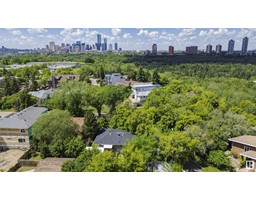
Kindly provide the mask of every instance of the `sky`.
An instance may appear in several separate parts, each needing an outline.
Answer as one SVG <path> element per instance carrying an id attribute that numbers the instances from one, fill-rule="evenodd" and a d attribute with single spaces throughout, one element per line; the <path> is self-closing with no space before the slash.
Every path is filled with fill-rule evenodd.
<path id="1" fill-rule="evenodd" d="M 153 42 L 157 44 L 159 50 L 167 50 L 169 45 L 174 46 L 175 50 L 184 50 L 186 46 L 195 45 L 200 49 L 205 49 L 207 44 L 211 44 L 214 50 L 217 44 L 221 44 L 223 50 L 227 50 L 228 42 L 232 38 L 235 42 L 235 50 L 241 50 L 242 42 L 243 37 L 247 36 L 249 39 L 248 50 L 256 49 L 256 29 L 238 28 L 94 28 L 19 28 L 0 28 L 0 46 L 4 46 L 8 48 L 17 48 L 21 49 L 28 48 L 45 48 L 45 45 L 52 41 L 56 44 L 67 43 L 71 44 L 77 41 L 85 42 L 87 44 L 95 44 L 97 40 L 97 34 L 102 34 L 102 38 L 107 38 L 108 44 L 117 42 L 119 47 L 120 47 L 124 50 L 151 50 Z"/>

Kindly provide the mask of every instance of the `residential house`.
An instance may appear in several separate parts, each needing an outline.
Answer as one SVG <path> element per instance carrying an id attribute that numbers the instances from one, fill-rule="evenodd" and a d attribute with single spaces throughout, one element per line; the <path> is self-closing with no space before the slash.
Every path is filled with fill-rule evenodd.
<path id="1" fill-rule="evenodd" d="M 110 74 L 106 74 L 104 79 L 105 83 L 105 84 L 110 85 L 114 85 L 118 83 L 126 81 L 126 78 L 119 73 L 108 73 Z"/>
<path id="2" fill-rule="evenodd" d="M 47 90 L 32 91 L 28 93 L 31 94 L 33 96 L 38 98 L 40 102 L 50 97 L 51 97 L 52 94 L 54 90 L 52 88 Z"/>
<path id="3" fill-rule="evenodd" d="M 104 149 L 108 149 L 112 150 L 117 151 L 119 152 L 124 144 L 128 141 L 129 141 L 136 136 L 128 132 L 124 132 L 120 130 L 116 129 L 106 129 L 105 131 L 97 136 L 96 137 L 94 141 L 95 144 L 98 144 L 99 147 L 103 147 Z"/>
<path id="4" fill-rule="evenodd" d="M 0 121 L 0 147 L 2 150 L 9 149 L 27 149 L 30 147 L 31 143 L 32 126 L 39 116 L 47 111 L 47 107 L 37 107 L 31 106 L 6 118 L 1 118 Z"/>
<path id="5" fill-rule="evenodd" d="M 242 135 L 244 136 L 240 136 L 229 139 L 232 145 L 232 151 L 246 158 L 246 168 L 251 170 L 256 171 L 256 136 L 246 135 Z"/>
<path id="6" fill-rule="evenodd" d="M 59 83 L 61 83 L 69 81 L 74 80 L 78 81 L 80 77 L 80 75 L 60 75 L 56 76 L 52 76 L 52 77 L 48 79 L 48 87 L 51 88 L 56 88 Z"/>
<path id="7" fill-rule="evenodd" d="M 151 91 L 151 90 L 155 88 L 159 88 L 160 86 L 159 84 L 155 84 L 155 85 L 151 83 L 136 83 L 132 85 L 131 84 L 132 89 L 132 93 L 130 97 L 130 100 L 135 104 L 140 104 L 145 101 L 147 97 Z"/>

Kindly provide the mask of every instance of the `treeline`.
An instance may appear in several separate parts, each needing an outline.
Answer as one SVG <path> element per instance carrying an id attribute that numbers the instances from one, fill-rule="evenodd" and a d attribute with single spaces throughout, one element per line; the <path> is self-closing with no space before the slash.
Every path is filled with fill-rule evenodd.
<path id="1" fill-rule="evenodd" d="M 256 57 L 255 55 L 251 56 L 229 55 L 203 55 L 197 54 L 199 55 L 126 55 L 127 60 L 125 60 L 125 62 L 130 63 L 137 63 L 137 65 L 147 66 L 148 65 L 160 65 L 164 66 L 167 65 L 171 65 L 187 63 L 217 63 L 226 64 L 231 63 L 252 64 L 256 64 Z"/>

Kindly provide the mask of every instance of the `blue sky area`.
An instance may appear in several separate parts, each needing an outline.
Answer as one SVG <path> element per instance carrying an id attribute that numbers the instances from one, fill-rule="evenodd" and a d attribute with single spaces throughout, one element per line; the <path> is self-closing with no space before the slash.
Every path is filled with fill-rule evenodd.
<path id="1" fill-rule="evenodd" d="M 242 40 L 245 36 L 249 37 L 249 41 L 248 50 L 256 49 L 256 29 L 248 29 L 244 28 L 240 29 L 224 28 L 212 28 L 206 29 L 196 28 L 181 28 L 177 29 L 173 28 L 108 28 L 99 28 L 95 29 L 81 28 L 23 28 L 15 29 L 17 28 L 8 29 L 0 28 L 0 46 L 4 46 L 8 48 L 44 48 L 50 41 L 54 41 L 56 44 L 67 43 L 71 44 L 77 41 L 85 42 L 87 44 L 94 44 L 97 39 L 96 34 L 102 34 L 102 38 L 106 37 L 108 41 L 108 44 L 117 42 L 119 47 L 120 47 L 124 50 L 142 50 L 151 49 L 153 43 L 158 44 L 158 50 L 167 50 L 169 45 L 174 46 L 175 50 L 184 50 L 186 46 L 197 45 L 201 49 L 205 49 L 207 44 L 212 44 L 214 49 L 217 44 L 221 44 L 223 50 L 227 50 L 228 42 L 231 39 L 235 40 L 235 50 L 241 50 Z"/>

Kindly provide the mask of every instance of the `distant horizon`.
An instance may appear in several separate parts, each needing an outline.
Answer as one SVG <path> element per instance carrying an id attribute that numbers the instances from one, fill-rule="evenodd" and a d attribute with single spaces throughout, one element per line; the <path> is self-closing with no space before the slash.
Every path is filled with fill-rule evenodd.
<path id="1" fill-rule="evenodd" d="M 153 44 L 157 44 L 158 51 L 168 51 L 168 46 L 174 46 L 174 51 L 185 51 L 186 46 L 198 46 L 198 50 L 205 50 L 207 45 L 211 44 L 214 51 L 218 44 L 222 45 L 222 51 L 227 51 L 228 43 L 232 38 L 235 42 L 234 51 L 241 51 L 242 44 L 242 40 L 245 36 L 249 38 L 248 51 L 256 50 L 256 29 L 236 28 L 158 28 L 97 28 L 93 29 L 83 28 L 27 28 L 16 28 L 8 29 L 0 28 L 0 45 L 10 49 L 18 49 L 22 50 L 29 49 L 45 48 L 51 42 L 55 42 L 56 45 L 61 45 L 61 43 L 70 44 L 80 41 L 87 44 L 92 45 L 97 42 L 97 34 L 102 34 L 101 38 L 107 38 L 107 48 L 110 42 L 113 46 L 116 41 L 118 44 L 118 48 L 121 47 L 125 51 L 140 51 L 151 50 Z"/>

